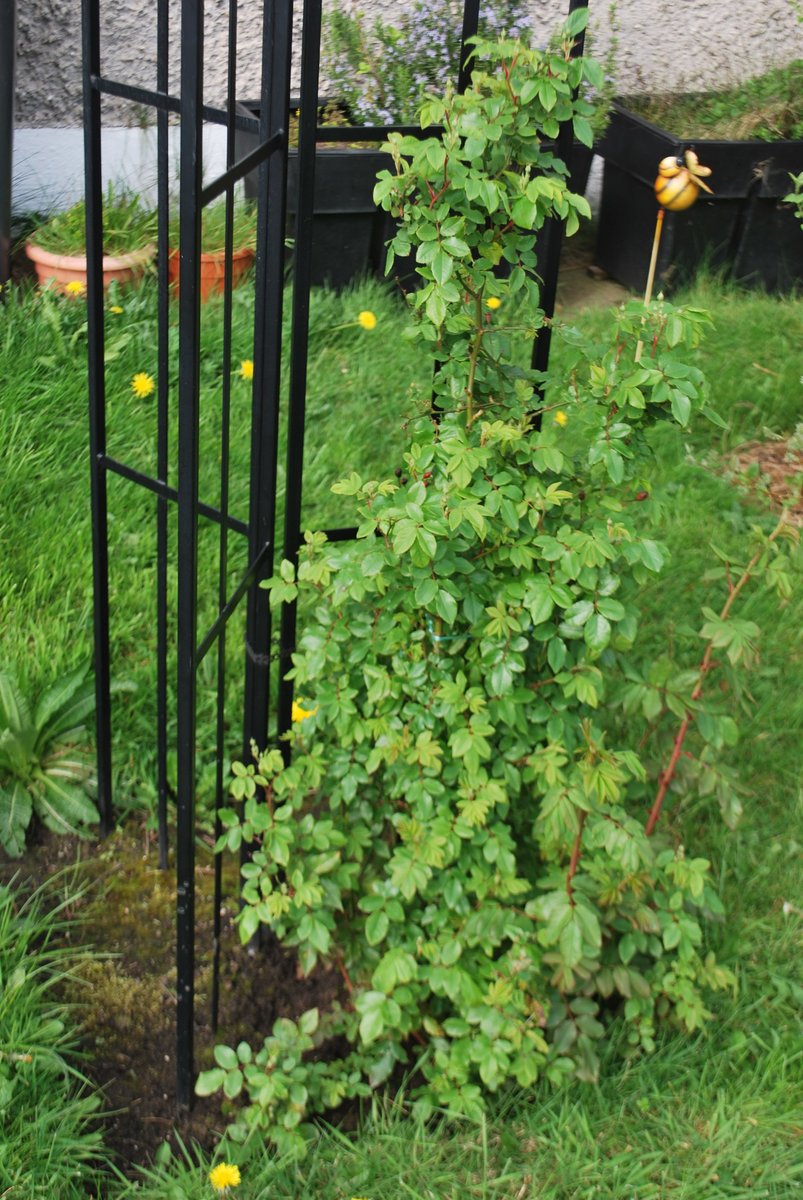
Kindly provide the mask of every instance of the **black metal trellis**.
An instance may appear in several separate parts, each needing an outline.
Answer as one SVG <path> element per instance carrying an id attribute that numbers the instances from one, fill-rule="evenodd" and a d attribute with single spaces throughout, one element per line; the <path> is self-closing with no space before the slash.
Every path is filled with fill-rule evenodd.
<path id="1" fill-rule="evenodd" d="M 167 866 L 168 648 L 173 635 L 176 647 L 176 857 L 177 1101 L 188 1108 L 193 1089 L 196 727 L 198 666 L 216 645 L 216 793 L 222 804 L 225 754 L 224 698 L 227 623 L 242 601 L 246 602 L 243 741 L 268 743 L 272 628 L 267 593 L 256 585 L 272 573 L 274 560 L 282 350 L 289 104 L 293 25 L 293 0 L 263 0 L 261 109 L 259 121 L 236 113 L 237 0 L 229 0 L 226 109 L 203 103 L 204 0 L 181 0 L 180 95 L 168 93 L 171 44 L 168 0 L 156 0 L 156 87 L 150 90 L 102 75 L 99 0 L 83 0 L 84 116 L 87 208 L 89 404 L 99 805 L 104 832 L 113 822 L 111 737 L 108 479 L 110 472 L 155 495 L 157 644 L 156 751 L 160 866 Z M 102 270 L 101 97 L 116 96 L 157 111 L 158 295 L 156 473 L 153 477 L 107 454 Z M 231 261 L 233 246 L 234 185 L 258 165 L 259 171 L 248 519 L 229 513 L 231 370 L 224 369 L 221 390 L 220 498 L 217 506 L 203 502 L 199 494 L 200 444 L 200 266 L 202 209 L 215 198 L 226 197 L 223 356 L 229 365 L 232 347 Z M 316 127 L 322 0 L 303 0 L 299 140 L 299 175 L 291 308 L 285 507 L 283 554 L 296 562 L 300 539 L 316 142 L 383 141 L 392 127 Z M 171 471 L 168 434 L 171 373 L 177 374 L 169 349 L 168 233 L 169 201 L 168 115 L 180 116 L 180 256 L 177 385 L 178 453 Z M 199 517 L 214 522 L 220 531 L 216 618 L 198 637 Z M 203 122 L 225 126 L 227 166 L 219 178 L 203 185 Z M 551 228 L 543 254 L 544 305 L 548 318 L 553 315 L 562 226 Z M 177 605 L 172 629 L 168 607 L 168 517 L 172 505 L 177 512 Z M 221 883 L 220 857 L 216 855 L 212 1021 L 217 1021 Z M 231 593 L 227 587 L 230 532 L 247 539 L 247 567 Z M 278 662 L 286 665 L 296 641 L 296 606 L 284 605 L 280 619 Z M 291 726 L 292 687 L 281 669 L 274 732 L 279 735 Z M 462 46 L 477 30 L 481 0 L 464 0 Z M 259 147 L 235 162 L 236 129 L 259 134 Z M 549 354 L 548 325 L 534 346 L 534 363 L 544 368 Z M 328 529 L 330 540 L 350 538 L 355 529 Z M 466 54 L 462 52 L 458 86 L 467 84 Z M 559 148 L 569 154 L 571 130 L 564 130 Z M 570 13 L 583 1 L 570 0 Z"/>

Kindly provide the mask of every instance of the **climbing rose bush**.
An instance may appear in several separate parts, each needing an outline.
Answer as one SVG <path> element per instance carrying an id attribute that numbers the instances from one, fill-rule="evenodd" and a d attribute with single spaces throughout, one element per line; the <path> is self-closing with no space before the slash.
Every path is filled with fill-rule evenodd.
<path id="1" fill-rule="evenodd" d="M 282 1150 L 303 1148 L 307 1116 L 377 1087 L 403 1067 L 419 1106 L 478 1116 L 488 1095 L 508 1082 L 597 1078 L 599 1047 L 614 1014 L 625 1021 L 627 1053 L 651 1050 L 659 1018 L 693 1031 L 708 1018 L 706 993 L 733 981 L 704 945 L 703 921 L 721 910 L 705 860 L 646 826 L 654 785 L 632 741 L 611 739 L 607 712 L 614 680 L 638 675 L 638 590 L 665 567 L 667 552 L 645 532 L 639 502 L 651 472 L 650 429 L 660 422 L 684 426 L 705 407 L 705 380 L 686 360 L 708 319 L 697 310 L 632 303 L 613 313 L 597 344 L 565 328 L 559 363 L 543 377 L 529 369 L 529 346 L 543 322 L 537 277 L 536 238 L 547 217 L 564 217 L 570 234 L 589 209 L 568 187 L 565 167 L 544 144 L 566 120 L 588 141 L 588 106 L 575 94 L 596 68 L 569 53 L 586 14 L 574 14 L 557 50 L 540 53 L 511 42 L 479 43 L 471 88 L 424 105 L 421 126 L 442 125 L 442 137 L 390 139 L 395 170 L 379 177 L 375 198 L 402 221 L 388 256 L 415 254 L 422 284 L 410 298 L 416 339 L 435 364 L 432 396 L 422 397 L 400 477 L 371 481 L 354 472 L 332 489 L 353 499 L 359 528 L 356 543 L 329 545 L 323 533 L 307 533 L 298 562 L 284 561 L 269 585 L 272 605 L 299 603 L 301 634 L 290 673 L 301 704 L 284 750 L 269 748 L 234 766 L 233 807 L 222 810 L 219 849 L 253 848 L 243 873 L 240 935 L 249 941 L 263 925 L 296 953 L 303 973 L 324 965 L 341 984 L 330 1010 L 278 1021 L 261 1048 L 219 1046 L 197 1089 L 236 1100 L 229 1136 L 236 1143 L 271 1138 Z"/>

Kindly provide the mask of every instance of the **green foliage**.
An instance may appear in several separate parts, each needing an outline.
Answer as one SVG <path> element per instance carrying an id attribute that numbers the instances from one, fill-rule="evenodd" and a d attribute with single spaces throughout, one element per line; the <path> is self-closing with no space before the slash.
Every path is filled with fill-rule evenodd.
<path id="1" fill-rule="evenodd" d="M 61 678 L 42 693 L 35 704 L 29 703 L 13 674 L 7 671 L 0 672 L 0 843 L 10 856 L 19 857 L 24 851 L 27 830 L 34 814 L 49 829 L 60 834 L 85 834 L 88 826 L 98 823 L 97 810 L 91 796 L 93 788 L 92 771 L 86 753 L 86 721 L 95 708 L 94 686 L 85 666 Z"/>
<path id="2" fill-rule="evenodd" d="M 201 252 L 206 253 L 218 253 L 223 251 L 225 247 L 227 208 L 226 202 L 222 200 L 208 206 L 202 212 L 201 243 Z M 232 219 L 232 243 L 234 251 L 245 248 L 256 248 L 256 206 L 247 202 L 234 203 Z M 171 246 L 179 247 L 179 217 L 175 215 L 170 224 L 169 238 Z"/>
<path id="3" fill-rule="evenodd" d="M 137 194 L 115 187 L 110 182 L 103 201 L 103 250 L 106 255 L 123 254 L 144 248 L 156 240 L 156 213 L 146 208 Z M 86 201 L 81 200 L 64 212 L 55 214 L 31 233 L 31 241 L 46 251 L 69 256 L 83 256 L 86 252 Z"/>
<path id="4" fill-rule="evenodd" d="M 422 124 L 443 124 L 442 139 L 391 138 L 397 173 L 379 176 L 376 198 L 404 222 L 389 255 L 415 252 L 423 284 L 410 301 L 419 320 L 413 335 L 435 360 L 434 409 L 412 423 L 403 479 L 370 480 L 354 472 L 332 490 L 355 499 L 358 543 L 329 546 L 321 533 L 307 533 L 298 564 L 283 562 L 269 585 L 273 606 L 301 601 L 306 619 L 289 674 L 308 714 L 294 725 L 290 763 L 274 748 L 235 768 L 233 795 L 243 806 L 221 810 L 220 850 L 250 844 L 238 926 L 245 941 L 266 924 L 309 973 L 320 963 L 337 968 L 346 990 L 314 1027 L 315 1049 L 334 1037 L 352 1046 L 341 1062 L 343 1087 L 380 1086 L 400 1064 L 415 1070 L 417 1107 L 481 1116 L 485 1095 L 510 1082 L 595 1080 L 611 1012 L 622 1010 L 626 1055 L 653 1050 L 659 1020 L 696 1032 L 709 1017 L 707 994 L 735 983 L 704 943 L 704 920 L 723 913 L 705 859 L 654 828 L 677 762 L 651 777 L 626 729 L 617 745 L 615 717 L 647 671 L 635 651 L 639 591 L 665 567 L 666 551 L 643 529 L 654 425 L 686 427 L 694 414 L 709 415 L 704 378 L 687 360 L 708 320 L 698 309 L 632 302 L 613 314 L 597 343 L 566 329 L 562 367 L 541 376 L 517 364 L 516 343 L 541 325 L 534 233 L 550 215 L 575 223 L 583 207 L 538 139 L 557 120 L 586 121 L 584 102 L 572 98 L 587 67 L 567 54 L 562 55 L 481 43 L 471 90 L 424 106 Z M 258 1129 L 286 1149 L 303 1148 L 302 1117 L 327 1104 L 296 1028 L 273 1030 L 293 1043 L 285 1061 L 269 1038 L 258 1072 L 243 1068 L 251 1049 L 218 1048 L 217 1067 L 201 1076 L 201 1090 L 245 1091 L 248 1103 L 229 1131 L 236 1142 Z M 789 584 L 775 531 L 756 548 L 720 612 L 705 613 L 703 665 L 674 682 L 678 703 L 665 705 L 686 736 L 715 648 L 737 663 L 751 654 L 758 630 L 729 611 L 754 571 L 774 571 L 781 596 Z M 714 710 L 707 734 L 713 751 L 732 742 L 731 726 Z M 285 1124 L 290 1085 L 303 1111 Z M 268 1086 L 269 1066 L 292 1077 Z M 640 340 L 650 352 L 635 362 Z"/>
<path id="5" fill-rule="evenodd" d="M 798 59 L 724 90 L 689 94 L 627 97 L 627 106 L 652 122 L 668 128 L 679 138 L 697 138 L 775 141 L 781 139 L 800 139 L 803 135 L 803 59 Z"/>
<path id="6" fill-rule="evenodd" d="M 394 24 L 387 24 L 380 17 L 369 23 L 362 13 L 348 11 L 336 4 L 326 15 L 323 45 L 323 69 L 338 98 L 357 122 L 371 124 L 414 123 L 426 92 L 442 92 L 449 80 L 455 80 L 458 74 L 462 7 L 453 0 L 436 0 L 433 4 L 417 0 L 411 7 L 394 14 Z M 527 26 L 526 5 L 519 0 L 497 0 L 489 6 L 484 6 L 479 30 L 487 35 L 504 33 L 509 36 L 522 36 Z"/>
<path id="7" fill-rule="evenodd" d="M 440 94 L 458 77 L 462 22 L 462 4 L 454 0 L 415 1 L 412 6 L 395 11 L 392 25 L 378 18 L 370 22 L 361 11 L 348 11 L 337 4 L 325 15 L 322 66 L 336 97 L 357 124 L 415 124 L 422 104 L 430 93 Z M 495 0 L 481 6 L 478 29 L 481 38 L 530 40 L 530 13 L 524 0 Z M 600 133 L 605 121 L 612 88 L 599 73 L 593 85 L 597 95 L 606 97 L 606 103 L 595 111 L 595 130 Z"/>
<path id="8" fill-rule="evenodd" d="M 785 203 L 789 203 L 794 208 L 796 216 L 803 227 L 803 172 L 797 175 L 790 175 L 793 188 L 792 192 L 783 198 Z"/>
<path id="9" fill-rule="evenodd" d="M 229 1127 L 228 1134 L 235 1142 L 245 1145 L 254 1136 L 258 1147 L 261 1133 L 267 1134 L 280 1152 L 294 1153 L 303 1135 L 309 1136 L 312 1127 L 302 1123 L 307 1113 L 335 1109 L 344 1099 L 369 1095 L 369 1085 L 362 1077 L 360 1056 L 355 1056 L 355 1065 L 343 1060 L 307 1062 L 305 1058 L 315 1047 L 313 1036 L 318 1028 L 319 1014 L 315 1008 L 304 1013 L 296 1023 L 286 1018 L 278 1018 L 259 1052 L 253 1053 L 248 1043 L 242 1042 L 235 1049 L 219 1045 L 214 1049 L 216 1066 L 200 1074 L 195 1092 L 203 1097 L 221 1089 L 228 1100 L 234 1100 L 245 1090 L 252 1101 L 240 1111 L 238 1120 Z"/>
<path id="10" fill-rule="evenodd" d="M 55 937 L 66 925 L 61 910 L 75 899 L 67 896 L 60 906 L 47 910 L 41 892 L 20 902 L 7 886 L 0 886 L 0 1121 L 3 1131 L 3 1148 L 0 1157 L 0 1187 L 5 1195 L 78 1199 L 94 1192 L 102 1146 L 98 1117 L 99 1100 L 74 1065 L 76 1043 L 75 1022 L 70 1011 L 53 996 L 53 984 L 68 972 L 76 951 L 55 945 Z"/>

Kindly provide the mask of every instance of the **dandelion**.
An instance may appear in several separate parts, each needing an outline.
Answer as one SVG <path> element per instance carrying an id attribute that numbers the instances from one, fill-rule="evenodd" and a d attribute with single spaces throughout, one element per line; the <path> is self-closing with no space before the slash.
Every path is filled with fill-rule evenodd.
<path id="1" fill-rule="evenodd" d="M 254 364 L 251 359 L 241 360 L 240 369 L 240 377 L 246 381 L 250 381 L 253 379 L 254 371 Z"/>
<path id="2" fill-rule="evenodd" d="M 364 329 L 369 331 L 375 329 L 377 322 L 377 318 L 373 312 L 369 310 L 362 310 L 358 316 L 358 324 Z"/>
<path id="3" fill-rule="evenodd" d="M 152 376 L 145 372 L 139 372 L 133 376 L 131 383 L 131 389 L 134 395 L 138 398 L 145 398 L 153 394 L 155 390 L 155 382 Z"/>
<path id="4" fill-rule="evenodd" d="M 216 1191 L 225 1193 L 230 1188 L 238 1186 L 241 1181 L 240 1169 L 235 1165 L 223 1162 L 216 1165 L 209 1173 L 209 1180 L 212 1186 Z"/>
<path id="5" fill-rule="evenodd" d="M 124 310 L 121 306 L 117 305 L 112 305 L 109 309 L 110 314 L 118 315 L 123 314 Z"/>
<path id="6" fill-rule="evenodd" d="M 485 303 L 487 308 L 493 311 L 499 309 L 502 302 L 500 298 L 495 296 L 492 296 L 487 299 Z"/>
<path id="7" fill-rule="evenodd" d="M 64 290 L 67 295 L 74 297 L 79 297 L 84 295 L 86 291 L 86 285 L 82 282 L 78 280 L 72 280 L 66 284 Z"/>
<path id="8" fill-rule="evenodd" d="M 554 422 L 561 427 L 565 427 L 568 422 L 568 416 L 566 412 L 562 410 L 557 410 L 554 416 Z"/>
<path id="9" fill-rule="evenodd" d="M 292 704 L 291 717 L 292 723 L 299 723 L 310 717 L 314 716 L 318 710 L 318 705 L 311 709 L 305 709 L 302 702 L 297 702 L 294 700 Z"/>

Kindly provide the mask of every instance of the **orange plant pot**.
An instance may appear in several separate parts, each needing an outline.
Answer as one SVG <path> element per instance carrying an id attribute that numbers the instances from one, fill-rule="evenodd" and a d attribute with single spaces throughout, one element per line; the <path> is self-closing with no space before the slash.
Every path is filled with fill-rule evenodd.
<path id="1" fill-rule="evenodd" d="M 64 294 L 69 283 L 78 282 L 87 287 L 87 261 L 85 256 L 70 256 L 54 254 L 29 241 L 26 245 L 26 254 L 34 264 L 40 288 L 49 286 Z M 155 256 L 155 247 L 149 246 L 123 255 L 102 257 L 103 285 L 106 289 L 112 281 L 122 284 L 129 283 L 151 263 Z"/>
<path id="2" fill-rule="evenodd" d="M 203 303 L 212 295 L 223 292 L 225 276 L 225 256 L 223 251 L 200 254 L 200 296 Z M 251 248 L 243 248 L 232 252 L 232 286 L 236 286 L 253 263 L 255 255 Z M 168 278 L 175 294 L 179 295 L 180 251 L 170 250 L 168 262 Z"/>

